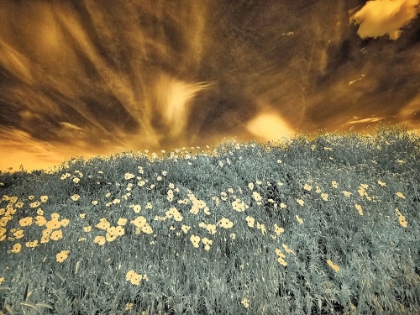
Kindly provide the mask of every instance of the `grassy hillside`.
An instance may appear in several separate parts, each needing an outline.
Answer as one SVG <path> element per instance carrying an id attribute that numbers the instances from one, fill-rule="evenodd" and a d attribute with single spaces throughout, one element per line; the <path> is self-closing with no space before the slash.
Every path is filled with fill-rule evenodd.
<path id="1" fill-rule="evenodd" d="M 420 141 L 403 130 L 380 128 L 374 137 L 361 137 L 355 134 L 339 135 L 323 134 L 311 139 L 300 137 L 285 145 L 227 142 L 219 146 L 210 155 L 199 148 L 178 150 L 152 155 L 128 153 L 85 161 L 80 158 L 74 158 L 53 171 L 0 173 L 0 314 L 317 314 L 420 314 Z"/>

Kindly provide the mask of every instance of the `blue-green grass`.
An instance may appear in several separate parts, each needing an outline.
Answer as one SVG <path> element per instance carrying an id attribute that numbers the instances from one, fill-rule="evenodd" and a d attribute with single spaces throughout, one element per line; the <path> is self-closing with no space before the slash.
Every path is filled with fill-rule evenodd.
<path id="1" fill-rule="evenodd" d="M 286 314 L 420 314 L 420 142 L 402 129 L 379 127 L 375 135 L 369 137 L 356 134 L 320 134 L 312 138 L 301 136 L 286 143 L 224 142 L 216 148 L 189 148 L 156 154 L 128 153 L 93 159 L 74 158 L 53 170 L 28 172 L 0 172 L 0 314 Z"/>

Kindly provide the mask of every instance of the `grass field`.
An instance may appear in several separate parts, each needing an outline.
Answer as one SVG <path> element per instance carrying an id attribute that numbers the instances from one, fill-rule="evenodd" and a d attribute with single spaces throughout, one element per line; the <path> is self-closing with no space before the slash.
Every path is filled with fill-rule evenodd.
<path id="1" fill-rule="evenodd" d="M 81 158 L 74 158 L 52 171 L 16 172 L 0 172 L 0 314 L 233 314 L 394 314 L 420 314 L 420 141 L 401 129 L 379 128 L 375 136 L 321 134 L 311 139 L 300 136 L 285 145 L 227 142 L 214 149 L 189 148 L 156 154 L 127 153 L 85 161 Z"/>

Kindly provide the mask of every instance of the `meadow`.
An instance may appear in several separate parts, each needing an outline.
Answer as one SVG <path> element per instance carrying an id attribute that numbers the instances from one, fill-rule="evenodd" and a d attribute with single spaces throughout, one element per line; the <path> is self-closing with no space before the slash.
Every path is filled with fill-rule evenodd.
<path id="1" fill-rule="evenodd" d="M 142 315 L 163 314 L 294 314 L 316 315 L 333 314 L 420 314 L 420 140 L 403 129 L 381 126 L 374 135 L 362 136 L 355 133 L 337 134 L 321 133 L 314 137 L 300 136 L 285 144 L 227 141 L 214 148 L 184 148 L 158 154 L 149 152 L 125 153 L 85 160 L 76 157 L 50 171 L 9 171 L 0 173 L 0 314 L 138 314 Z"/>

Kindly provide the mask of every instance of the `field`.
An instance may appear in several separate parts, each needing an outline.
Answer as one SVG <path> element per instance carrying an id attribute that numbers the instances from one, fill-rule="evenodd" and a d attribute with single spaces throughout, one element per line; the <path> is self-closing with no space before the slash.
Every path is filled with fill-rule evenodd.
<path id="1" fill-rule="evenodd" d="M 314 314 L 420 314 L 420 141 L 400 129 L 380 128 L 374 136 L 321 134 L 310 140 L 304 137 L 293 139 L 286 145 L 226 142 L 215 148 L 187 148 L 161 153 L 126 153 L 88 160 L 74 158 L 53 170 L 28 172 L 24 170 L 0 173 L 0 314 L 148 314 Z"/>

